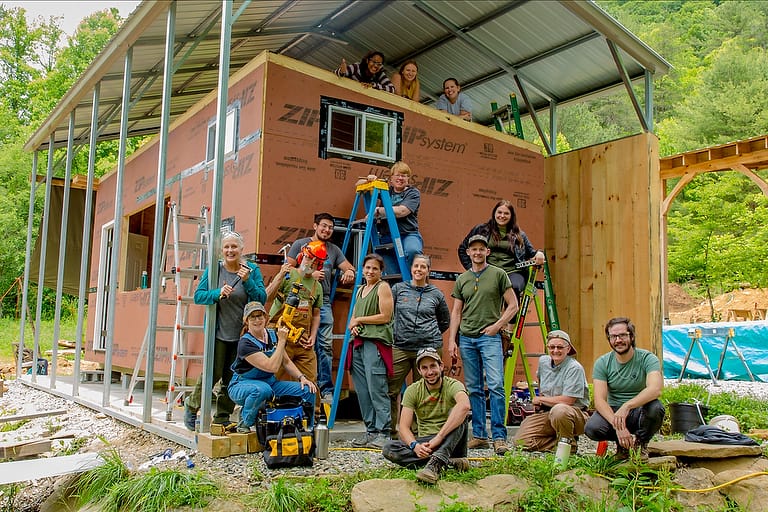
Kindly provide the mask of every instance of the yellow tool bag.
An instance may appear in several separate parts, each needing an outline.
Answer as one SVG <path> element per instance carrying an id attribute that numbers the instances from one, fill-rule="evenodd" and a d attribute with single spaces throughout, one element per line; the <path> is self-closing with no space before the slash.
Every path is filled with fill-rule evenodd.
<path id="1" fill-rule="evenodd" d="M 302 424 L 294 422 L 292 417 L 286 417 L 277 434 L 268 436 L 265 444 L 264 459 L 266 465 L 270 469 L 301 466 L 312 466 L 313 462 L 312 456 L 314 451 L 313 436 L 311 431 L 304 430 Z"/>

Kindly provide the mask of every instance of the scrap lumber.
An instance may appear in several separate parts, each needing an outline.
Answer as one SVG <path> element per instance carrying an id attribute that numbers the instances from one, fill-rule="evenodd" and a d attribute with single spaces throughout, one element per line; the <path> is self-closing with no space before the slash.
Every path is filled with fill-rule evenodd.
<path id="1" fill-rule="evenodd" d="M 36 439 L 34 440 L 27 440 L 0 444 L 0 459 L 13 459 L 34 456 L 51 450 L 51 439 Z"/>
<path id="2" fill-rule="evenodd" d="M 18 421 L 37 418 L 51 416 L 66 414 L 69 411 L 66 409 L 55 409 L 57 410 L 42 411 L 33 413 L 13 415 L 9 416 L 0 416 L 0 423 Z"/>
<path id="3" fill-rule="evenodd" d="M 74 473 L 84 472 L 104 464 L 104 459 L 96 453 L 85 453 L 66 456 L 0 463 L 0 485 Z"/>

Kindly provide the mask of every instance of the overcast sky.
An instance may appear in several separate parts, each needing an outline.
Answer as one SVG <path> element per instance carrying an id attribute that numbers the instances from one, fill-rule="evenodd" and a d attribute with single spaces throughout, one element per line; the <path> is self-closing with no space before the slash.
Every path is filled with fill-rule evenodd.
<path id="1" fill-rule="evenodd" d="M 46 19 L 50 16 L 63 16 L 59 25 L 67 35 L 72 35 L 82 19 L 94 12 L 111 7 L 117 7 L 122 18 L 126 18 L 140 2 L 139 0 L 115 0 L 111 1 L 91 0 L 71 1 L 67 0 L 47 1 L 30 0 L 24 1 L 14 1 L 0 0 L 6 8 L 23 7 L 27 12 L 27 21 L 32 21 L 41 16 Z"/>

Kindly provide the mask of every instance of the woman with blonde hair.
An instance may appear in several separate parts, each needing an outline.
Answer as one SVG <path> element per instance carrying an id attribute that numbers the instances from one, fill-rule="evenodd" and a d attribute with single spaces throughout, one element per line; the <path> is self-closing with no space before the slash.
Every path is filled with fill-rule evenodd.
<path id="1" fill-rule="evenodd" d="M 420 101 L 420 83 L 417 77 L 418 71 L 418 65 L 415 60 L 409 59 L 400 66 L 399 71 L 394 73 L 391 80 L 395 88 L 395 93 L 400 96 L 416 101 Z"/>

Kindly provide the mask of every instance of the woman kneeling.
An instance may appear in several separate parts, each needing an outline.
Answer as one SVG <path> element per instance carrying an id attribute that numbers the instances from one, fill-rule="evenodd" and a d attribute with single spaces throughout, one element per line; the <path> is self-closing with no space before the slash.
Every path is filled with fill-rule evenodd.
<path id="1" fill-rule="evenodd" d="M 250 302 L 245 306 L 243 317 L 244 333 L 239 341 L 236 359 L 232 366 L 234 373 L 228 389 L 229 395 L 235 403 L 242 406 L 241 418 L 237 428 L 237 432 L 246 433 L 250 431 L 256 420 L 258 412 L 267 400 L 277 397 L 290 396 L 299 397 L 310 403 L 314 403 L 314 395 L 317 391 L 315 384 L 307 379 L 298 369 L 286 354 L 285 349 L 288 331 L 287 327 L 281 327 L 276 331 L 266 329 L 267 319 L 265 307 L 260 302 Z M 296 378 L 298 382 L 277 380 L 275 374 L 282 366 L 286 373 Z"/>

